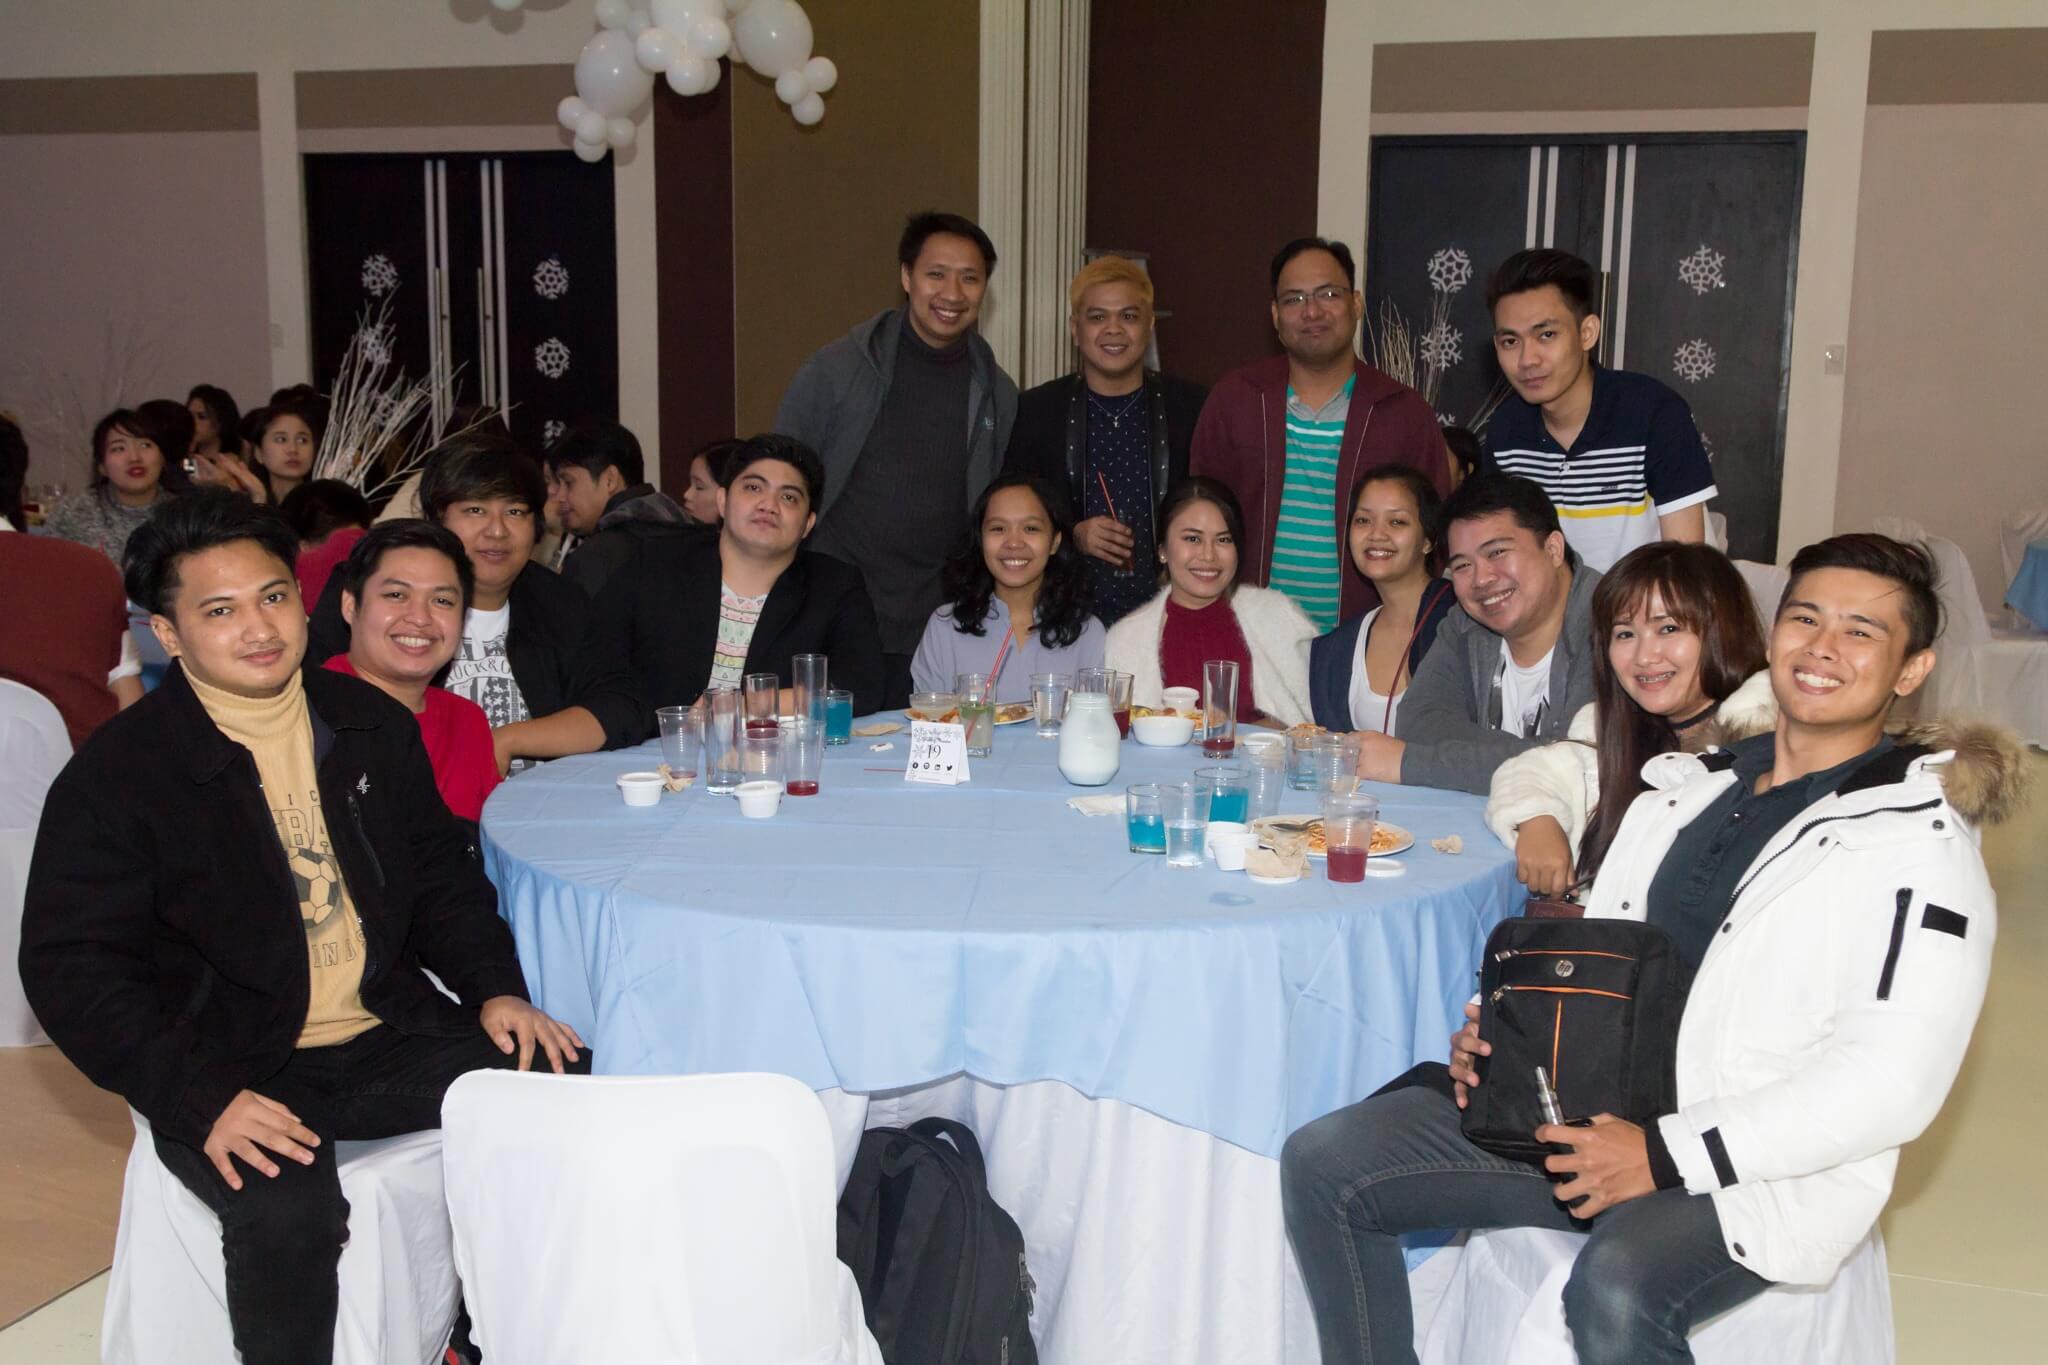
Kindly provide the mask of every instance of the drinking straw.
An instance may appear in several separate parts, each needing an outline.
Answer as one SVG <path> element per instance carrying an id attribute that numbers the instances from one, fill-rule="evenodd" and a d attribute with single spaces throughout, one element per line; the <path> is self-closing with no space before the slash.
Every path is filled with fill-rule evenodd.
<path id="1" fill-rule="evenodd" d="M 1012 628 L 1006 633 L 990 671 L 988 682 L 991 704 L 993 704 L 996 685 L 1009 648 L 1015 637 L 1014 622 Z"/>
<path id="2" fill-rule="evenodd" d="M 1112 519 L 1120 522 L 1121 518 L 1117 515 L 1106 479 L 1102 471 L 1098 468 L 1097 473 L 1098 482 L 1104 496 L 1105 504 Z"/>

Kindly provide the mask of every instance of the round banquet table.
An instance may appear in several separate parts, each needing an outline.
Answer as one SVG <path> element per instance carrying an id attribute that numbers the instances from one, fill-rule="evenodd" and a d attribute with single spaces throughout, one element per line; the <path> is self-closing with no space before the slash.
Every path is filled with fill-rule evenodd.
<path id="1" fill-rule="evenodd" d="M 1461 1016 L 1487 932 L 1521 901 L 1511 857 L 1483 825 L 1479 797 L 1425 789 L 1376 787 L 1384 819 L 1413 831 L 1418 842 L 1361 884 L 1330 884 L 1315 861 L 1305 879 L 1282 887 L 1128 852 L 1123 817 L 1083 816 L 1065 798 L 1187 778 L 1206 761 L 1196 748 L 1122 747 L 1122 771 L 1106 788 L 1073 788 L 1057 772 L 1056 745 L 1025 724 L 997 729 L 993 758 L 971 760 L 972 782 L 953 788 L 905 782 L 906 731 L 829 750 L 818 797 L 786 798 L 773 820 L 744 820 L 734 801 L 691 789 L 643 810 L 624 807 L 613 779 L 659 762 L 657 746 L 556 760 L 499 786 L 483 813 L 484 852 L 536 1003 L 580 1030 L 603 1074 L 776 1071 L 818 1089 L 836 1128 L 843 1178 L 861 1129 L 939 1112 L 967 1119 L 982 1137 L 993 1195 L 1021 1222 L 1037 1291 L 1032 1329 L 1048 1362 L 1314 1361 L 1318 1356 L 1279 1214 L 1277 1154 L 1299 1125 L 1363 1097 L 1419 1060 L 1440 1059 Z M 1288 791 L 1282 813 L 1312 811 L 1311 794 Z M 1462 854 L 1435 852 L 1431 838 L 1460 835 Z"/>

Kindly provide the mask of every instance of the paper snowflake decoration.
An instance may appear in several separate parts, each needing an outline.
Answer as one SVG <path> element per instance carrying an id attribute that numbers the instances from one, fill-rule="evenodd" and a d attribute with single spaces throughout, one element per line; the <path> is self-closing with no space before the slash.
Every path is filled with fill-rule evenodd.
<path id="1" fill-rule="evenodd" d="M 1717 352 L 1702 339 L 1695 338 L 1680 345 L 1674 353 L 1673 364 L 1675 372 L 1688 383 L 1696 383 L 1714 375 L 1717 358 Z"/>
<path id="2" fill-rule="evenodd" d="M 389 365 L 393 357 L 393 337 L 389 325 L 366 328 L 358 333 L 362 359 L 372 366 L 381 367 Z"/>
<path id="3" fill-rule="evenodd" d="M 557 258 L 551 257 L 540 262 L 535 269 L 533 279 L 535 291 L 540 297 L 550 300 L 560 299 L 568 290 L 570 282 L 569 273 Z"/>
<path id="4" fill-rule="evenodd" d="M 1703 242 L 1695 252 L 1679 260 L 1678 273 L 1682 282 L 1692 288 L 1697 295 L 1703 295 L 1710 290 L 1724 288 L 1726 284 L 1722 271 L 1726 258 L 1724 254 L 1713 251 Z"/>
<path id="5" fill-rule="evenodd" d="M 1711 464 L 1715 456 L 1714 445 L 1710 437 L 1704 430 L 1700 430 L 1696 427 L 1705 453 Z"/>
<path id="6" fill-rule="evenodd" d="M 388 257 L 380 252 L 365 258 L 361 270 L 360 280 L 362 288 L 373 296 L 380 297 L 394 290 L 399 285 L 399 277 L 396 267 Z"/>
<path id="7" fill-rule="evenodd" d="M 538 371 L 550 379 L 559 379 L 570 367 L 571 351 L 559 338 L 551 337 L 535 348 L 535 364 Z"/>
<path id="8" fill-rule="evenodd" d="M 1436 251 L 1430 258 L 1425 268 L 1433 290 L 1449 294 L 1456 294 L 1471 281 L 1473 271 L 1470 256 L 1461 249 L 1451 246 Z"/>
<path id="9" fill-rule="evenodd" d="M 562 436 L 565 430 L 565 423 L 558 419 L 550 419 L 543 424 L 543 434 L 544 444 L 550 445 Z"/>
<path id="10" fill-rule="evenodd" d="M 1419 357 L 1426 366 L 1441 370 L 1457 364 L 1462 357 L 1462 332 L 1445 322 L 1440 322 L 1421 334 L 1418 344 Z"/>

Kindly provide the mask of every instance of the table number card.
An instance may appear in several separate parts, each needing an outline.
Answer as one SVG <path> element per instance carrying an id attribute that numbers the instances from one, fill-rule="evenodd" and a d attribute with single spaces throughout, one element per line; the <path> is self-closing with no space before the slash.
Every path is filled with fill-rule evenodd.
<path id="1" fill-rule="evenodd" d="M 964 728 L 961 724 L 945 724 L 918 720 L 912 721 L 906 781 L 942 785 L 957 785 L 970 780 Z"/>

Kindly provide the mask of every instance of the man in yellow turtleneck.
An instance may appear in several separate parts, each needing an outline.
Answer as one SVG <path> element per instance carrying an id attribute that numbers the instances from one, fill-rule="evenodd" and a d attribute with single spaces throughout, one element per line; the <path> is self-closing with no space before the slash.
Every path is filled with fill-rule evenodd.
<path id="1" fill-rule="evenodd" d="M 588 1068 L 579 1035 L 529 1004 L 509 932 L 465 830 L 442 802 L 412 714 L 371 685 L 329 670 L 301 672 L 308 628 L 291 571 L 297 541 L 276 513 L 234 495 L 207 490 L 167 503 L 128 543 L 125 586 L 177 663 L 159 689 L 94 733 L 50 789 L 25 902 L 20 968 L 30 1001 L 51 1037 L 93 1081 L 124 1096 L 151 1124 L 162 1161 L 221 1218 L 233 1339 L 244 1363 L 331 1361 L 337 1298 L 336 1267 L 348 1226 L 331 1143 L 439 1127 L 439 1100 L 456 1077 L 475 1068 L 529 1065 L 542 1053 L 556 1071 Z M 436 992 L 421 967 L 439 975 L 461 1003 Z"/>

